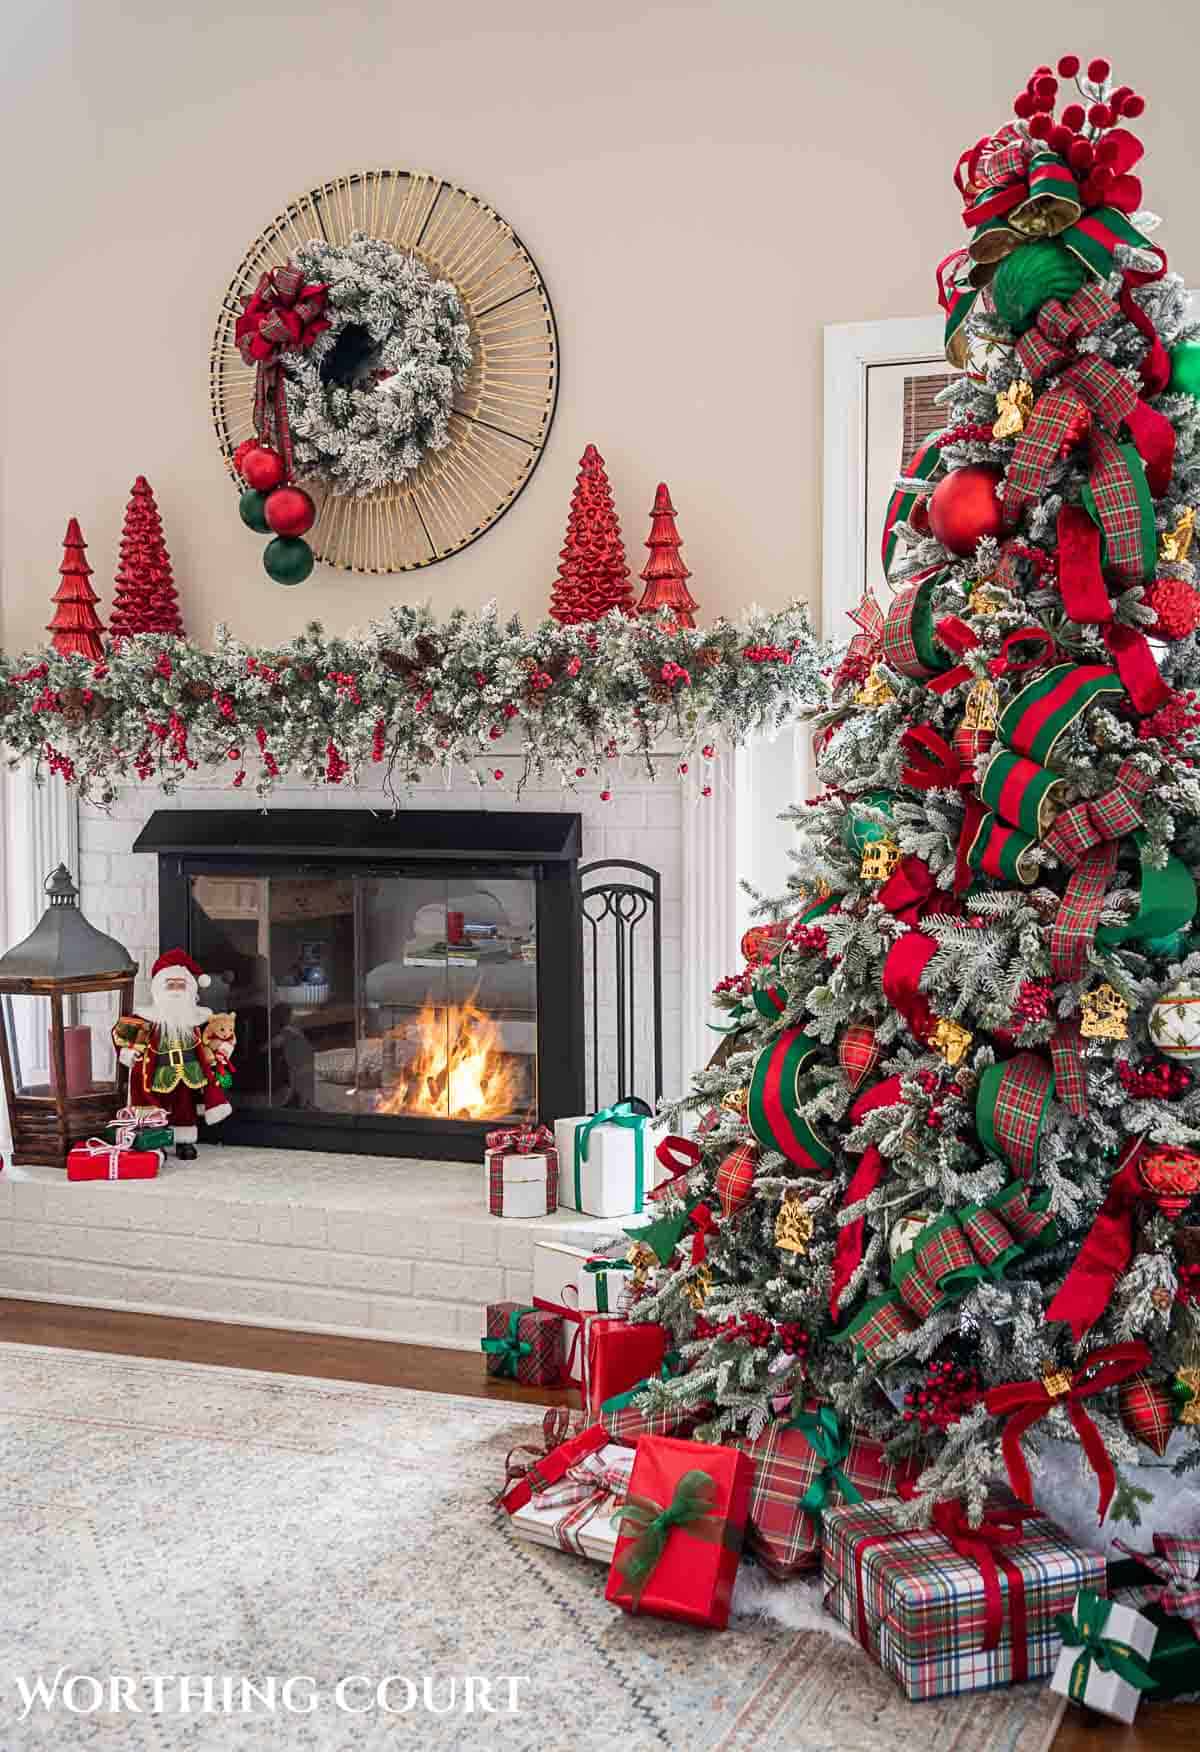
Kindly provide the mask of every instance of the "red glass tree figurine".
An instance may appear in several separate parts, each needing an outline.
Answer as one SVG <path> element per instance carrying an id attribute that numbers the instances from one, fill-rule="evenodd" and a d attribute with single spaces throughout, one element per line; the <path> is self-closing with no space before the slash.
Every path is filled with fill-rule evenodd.
<path id="1" fill-rule="evenodd" d="M 570 509 L 564 546 L 560 553 L 560 568 L 552 593 L 550 612 L 555 621 L 569 625 L 595 621 L 614 607 L 627 615 L 635 612 L 625 551 L 604 462 L 594 445 L 589 444 L 584 451 Z"/>
<path id="2" fill-rule="evenodd" d="M 71 517 L 65 534 L 63 559 L 59 569 L 61 582 L 53 598 L 55 613 L 47 628 L 52 633 L 51 646 L 60 655 L 79 654 L 98 662 L 103 656 L 102 634 L 105 630 L 94 609 L 99 599 L 89 582 L 92 571 L 85 558 L 86 546 L 77 519 Z"/>
<path id="3" fill-rule="evenodd" d="M 650 533 L 645 544 L 650 551 L 650 557 L 640 575 L 646 587 L 638 606 L 638 614 L 655 615 L 662 608 L 668 608 L 673 623 L 678 627 L 694 628 L 693 612 L 699 607 L 685 585 L 691 573 L 683 562 L 680 550 L 682 543 L 674 520 L 676 515 L 666 483 L 659 483 L 651 516 L 652 520 Z"/>
<path id="4" fill-rule="evenodd" d="M 110 632 L 114 645 L 135 634 L 150 632 L 185 637 L 169 557 L 153 492 L 145 477 L 139 476 L 135 481 L 125 515 L 118 566 L 115 576 L 116 589 L 110 619 Z"/>

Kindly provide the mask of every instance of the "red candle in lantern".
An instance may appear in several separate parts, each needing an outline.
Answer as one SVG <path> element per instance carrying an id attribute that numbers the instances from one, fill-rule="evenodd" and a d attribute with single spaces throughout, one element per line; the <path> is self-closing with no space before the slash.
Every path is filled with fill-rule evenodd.
<path id="1" fill-rule="evenodd" d="M 63 1026 L 66 1084 L 67 1096 L 86 1093 L 92 1088 L 91 1030 L 86 1024 Z M 53 1092 L 57 1089 L 52 1040 L 53 1035 L 48 1033 L 48 1060 L 50 1068 L 50 1087 Z"/>

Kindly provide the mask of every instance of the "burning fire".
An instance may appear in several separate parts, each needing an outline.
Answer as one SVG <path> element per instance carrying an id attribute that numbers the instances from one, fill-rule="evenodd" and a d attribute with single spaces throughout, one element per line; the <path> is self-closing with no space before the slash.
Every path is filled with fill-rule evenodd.
<path id="1" fill-rule="evenodd" d="M 414 1114 L 433 1118 L 484 1119 L 508 1117 L 516 1112 L 519 1093 L 512 1057 L 501 1048 L 498 1028 L 490 1016 L 476 1004 L 474 992 L 460 1005 L 436 1006 L 426 1001 L 414 1023 L 394 1032 L 417 1046 L 410 1062 L 380 1101 L 377 1111 L 384 1114 Z"/>

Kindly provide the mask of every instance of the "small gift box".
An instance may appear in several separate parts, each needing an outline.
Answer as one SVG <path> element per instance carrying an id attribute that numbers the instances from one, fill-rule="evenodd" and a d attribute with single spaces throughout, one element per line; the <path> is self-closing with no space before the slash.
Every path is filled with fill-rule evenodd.
<path id="1" fill-rule="evenodd" d="M 485 1187 L 490 1214 L 500 1217 L 534 1218 L 553 1213 L 558 1207 L 558 1160 L 553 1135 L 546 1126 L 495 1129 L 486 1134 Z"/>
<path id="2" fill-rule="evenodd" d="M 1156 1629 L 1156 1641 L 1148 1664 L 1155 1683 L 1154 1702 L 1200 1692 L 1200 1537 L 1154 1533 L 1151 1553 L 1139 1553 L 1119 1539 L 1113 1543 L 1127 1558 L 1108 1563 L 1109 1592 L 1120 1590 L 1120 1600 L 1141 1612 Z"/>
<path id="3" fill-rule="evenodd" d="M 666 1136 L 666 1129 L 627 1101 L 600 1110 L 594 1115 L 555 1120 L 555 1139 L 561 1166 L 559 1201 L 565 1207 L 596 1216 L 619 1217 L 642 1214 L 647 1194 L 665 1174 L 656 1157 L 657 1144 Z"/>
<path id="4" fill-rule="evenodd" d="M 1104 1588 L 1105 1565 L 1102 1555 L 1077 1548 L 1049 1520 L 1010 1503 L 990 1503 L 980 1527 L 970 1527 L 961 1503 L 937 1503 L 929 1528 L 905 1528 L 898 1524 L 898 1506 L 883 1499 L 826 1509 L 822 1523 L 822 1565 L 827 1607 L 914 1701 L 1042 1678 L 1054 1669 L 1062 1642 L 1057 1616 L 1071 1607 L 1080 1588 Z"/>
<path id="5" fill-rule="evenodd" d="M 521 1537 L 608 1564 L 614 1555 L 618 1534 L 615 1513 L 625 1500 L 634 1457 L 630 1449 L 610 1443 L 586 1454 L 570 1465 L 559 1481 L 534 1493 L 528 1502 L 511 1513 L 511 1527 Z"/>
<path id="6" fill-rule="evenodd" d="M 752 1465 L 742 1451 L 672 1438 L 647 1436 L 638 1443 L 626 1503 L 616 1512 L 620 1531 L 606 1589 L 606 1598 L 631 1613 L 641 1611 L 686 1623 L 722 1629 L 727 1623 L 744 1532 L 752 1479 Z"/>
<path id="7" fill-rule="evenodd" d="M 596 1313 L 617 1314 L 625 1304 L 633 1268 L 625 1258 L 607 1257 L 562 1242 L 536 1242 L 533 1249 L 532 1300 L 536 1307 L 561 1315 L 567 1326 L 564 1380 L 586 1393 L 587 1347 L 582 1335 L 584 1326 Z"/>
<path id="8" fill-rule="evenodd" d="M 812 1404 L 790 1421 L 772 1420 L 755 1440 L 742 1443 L 753 1465 L 754 1475 L 747 1530 L 747 1546 L 774 1578 L 784 1580 L 821 1566 L 821 1520 L 826 1507 L 896 1496 L 911 1473 L 891 1466 L 881 1444 L 867 1435 L 844 1429 L 832 1407 Z"/>
<path id="9" fill-rule="evenodd" d="M 587 1456 L 608 1446 L 608 1434 L 597 1424 L 572 1435 L 568 1435 L 570 1415 L 566 1408 L 551 1408 L 543 1419 L 543 1447 L 539 1449 L 530 1444 L 523 1444 L 510 1451 L 506 1461 L 505 1486 L 496 1501 L 510 1516 L 564 1478 L 570 1469 Z M 520 1454 L 532 1454 L 534 1459 L 521 1461 L 515 1458 Z"/>
<path id="10" fill-rule="evenodd" d="M 1156 1642 L 1157 1630 L 1149 1618 L 1128 1606 L 1117 1603 L 1085 1588 L 1078 1593 L 1072 1612 L 1059 1615 L 1058 1625 L 1063 1645 L 1050 1682 L 1050 1689 L 1087 1708 L 1128 1724 L 1134 1720 L 1142 1692 L 1156 1688 L 1147 1663 Z"/>
<path id="11" fill-rule="evenodd" d="M 653 1322 L 632 1323 L 626 1320 L 598 1315 L 587 1322 L 586 1405 L 588 1413 L 596 1417 L 606 1403 L 619 1396 L 627 1400 L 633 1390 L 650 1377 L 658 1378 L 663 1367 L 667 1340 L 665 1328 Z"/>
<path id="12" fill-rule="evenodd" d="M 511 1378 L 525 1385 L 556 1385 L 561 1381 L 564 1371 L 564 1324 L 560 1315 L 510 1301 L 487 1304 L 485 1312 L 485 1333 L 481 1341 L 488 1375 Z"/>
<path id="13" fill-rule="evenodd" d="M 126 1148 L 99 1138 L 92 1138 L 71 1148 L 67 1158 L 67 1173 L 69 1181 L 123 1180 L 156 1178 L 163 1161 L 163 1153 L 160 1149 L 138 1150 Z"/>

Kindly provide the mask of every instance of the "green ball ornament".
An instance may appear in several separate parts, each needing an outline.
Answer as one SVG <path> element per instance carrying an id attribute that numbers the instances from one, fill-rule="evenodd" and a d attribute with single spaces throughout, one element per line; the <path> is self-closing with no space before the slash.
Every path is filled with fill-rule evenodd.
<path id="1" fill-rule="evenodd" d="M 1169 354 L 1171 369 L 1168 389 L 1176 393 L 1186 393 L 1200 400 L 1200 342 L 1182 342 L 1172 348 Z"/>
<path id="2" fill-rule="evenodd" d="M 885 791 L 873 791 L 855 799 L 849 806 L 842 831 L 843 842 L 848 849 L 860 856 L 868 845 L 884 839 L 888 836 L 888 827 L 876 821 L 863 819 L 856 811 L 863 806 L 870 806 L 890 818 L 895 794 Z"/>
<path id="3" fill-rule="evenodd" d="M 304 582 L 312 572 L 314 564 L 314 556 L 308 543 L 301 538 L 277 537 L 267 544 L 263 557 L 264 568 L 274 582 L 290 586 Z"/>
<path id="4" fill-rule="evenodd" d="M 258 534 L 271 534 L 270 528 L 265 515 L 266 494 L 252 489 L 248 489 L 239 496 L 239 514 L 244 524 Z"/>
<path id="5" fill-rule="evenodd" d="M 1057 239 L 1042 239 L 1019 246 L 1003 258 L 991 283 L 992 298 L 996 311 L 1009 327 L 1019 333 L 1032 326 L 1039 308 L 1051 298 L 1067 301 L 1088 279 L 1088 272 L 1078 258 Z"/>

